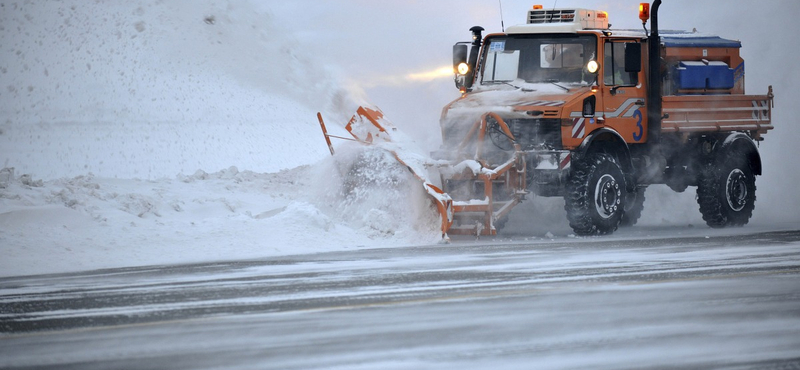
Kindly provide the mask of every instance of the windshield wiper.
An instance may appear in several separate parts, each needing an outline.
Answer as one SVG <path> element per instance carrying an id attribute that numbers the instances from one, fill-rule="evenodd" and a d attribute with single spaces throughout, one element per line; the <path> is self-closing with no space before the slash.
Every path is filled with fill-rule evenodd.
<path id="1" fill-rule="evenodd" d="M 524 92 L 531 92 L 535 91 L 535 90 L 518 86 L 506 81 L 492 81 L 492 83 L 499 83 L 511 86 Z"/>
<path id="2" fill-rule="evenodd" d="M 570 90 L 570 89 L 564 86 L 558 84 L 557 82 L 561 82 L 558 80 L 551 79 L 549 80 L 545 80 L 544 82 L 550 83 L 565 90 L 567 92 L 571 91 Z"/>

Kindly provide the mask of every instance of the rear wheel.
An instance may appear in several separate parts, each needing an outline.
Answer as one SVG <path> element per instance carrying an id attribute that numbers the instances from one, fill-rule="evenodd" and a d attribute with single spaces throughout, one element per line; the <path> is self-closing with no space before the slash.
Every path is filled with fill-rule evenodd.
<path id="1" fill-rule="evenodd" d="M 618 228 L 624 212 L 625 202 L 625 181 L 620 166 L 612 156 L 601 153 L 589 154 L 585 159 L 573 163 L 573 171 L 567 183 L 567 193 L 565 197 L 565 208 L 570 225 L 577 235 L 595 235 L 610 234 Z"/>
<path id="2" fill-rule="evenodd" d="M 697 199 L 703 218 L 711 228 L 733 227 L 739 227 L 747 224 L 752 215 L 755 206 L 756 194 L 755 176 L 750 166 L 746 154 L 742 151 L 734 150 L 721 157 L 716 163 L 706 166 L 700 177 L 697 192 Z"/>

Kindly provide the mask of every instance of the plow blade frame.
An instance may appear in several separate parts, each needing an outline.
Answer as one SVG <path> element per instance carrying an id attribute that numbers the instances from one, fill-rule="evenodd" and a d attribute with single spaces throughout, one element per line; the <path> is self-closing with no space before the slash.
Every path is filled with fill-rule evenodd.
<path id="1" fill-rule="evenodd" d="M 400 163 L 407 168 L 420 183 L 435 206 L 441 221 L 440 225 L 443 239 L 448 241 L 448 234 L 459 235 L 490 236 L 498 233 L 494 222 L 508 216 L 512 209 L 522 201 L 528 193 L 525 154 L 515 140 L 510 128 L 499 115 L 491 112 L 484 114 L 475 122 L 458 148 L 459 161 L 446 164 L 431 160 L 422 167 L 412 165 L 408 160 L 404 160 L 403 155 L 390 145 L 382 146 Z M 335 152 L 329 138 L 334 138 L 359 142 L 365 145 L 374 145 L 382 143 L 394 143 L 391 133 L 397 129 L 386 120 L 380 110 L 361 106 L 345 127 L 353 138 L 347 138 L 328 134 L 321 112 L 316 114 L 331 155 Z M 442 175 L 442 184 L 449 180 L 483 181 L 484 199 L 474 199 L 462 201 L 454 201 L 449 194 L 430 182 L 423 173 L 426 167 L 435 167 L 452 169 L 468 161 L 479 164 L 479 170 L 466 170 L 447 176 Z M 512 142 L 514 149 L 507 161 L 491 169 L 483 157 L 489 116 L 494 119 L 502 132 Z M 494 201 L 494 183 L 503 184 L 509 193 L 506 201 Z M 474 153 L 466 153 L 466 148 L 473 142 L 477 145 Z M 473 218 L 477 222 L 467 222 Z M 461 166 L 467 169 L 471 166 Z"/>

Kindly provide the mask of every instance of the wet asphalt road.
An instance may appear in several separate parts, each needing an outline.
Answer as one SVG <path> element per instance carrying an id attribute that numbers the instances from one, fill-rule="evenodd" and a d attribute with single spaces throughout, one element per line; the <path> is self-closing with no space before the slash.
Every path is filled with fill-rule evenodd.
<path id="1" fill-rule="evenodd" d="M 162 368 L 387 369 L 499 368 L 544 369 L 579 368 L 800 369 L 800 230 L 685 237 L 563 239 L 552 241 L 490 243 L 465 240 L 448 245 L 357 250 L 259 260 L 172 266 L 158 266 L 0 279 L 0 368 Z"/>

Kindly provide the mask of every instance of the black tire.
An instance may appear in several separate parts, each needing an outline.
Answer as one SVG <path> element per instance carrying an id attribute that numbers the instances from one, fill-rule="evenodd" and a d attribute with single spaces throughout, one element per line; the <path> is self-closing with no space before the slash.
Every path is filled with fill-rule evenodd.
<path id="1" fill-rule="evenodd" d="M 646 187 L 638 188 L 633 192 L 627 193 L 627 197 L 625 201 L 625 211 L 621 218 L 620 227 L 630 227 L 635 225 L 640 218 L 644 207 L 645 195 Z"/>
<path id="2" fill-rule="evenodd" d="M 621 169 L 614 157 L 601 153 L 589 154 L 585 159 L 573 163 L 573 169 L 566 186 L 565 207 L 570 225 L 577 235 L 601 235 L 613 233 L 619 226 L 625 208 L 625 180 Z"/>
<path id="3" fill-rule="evenodd" d="M 697 191 L 697 199 L 702 217 L 711 228 L 740 227 L 748 223 L 755 207 L 756 193 L 755 176 L 748 160 L 746 153 L 740 150 L 733 150 L 719 157 L 716 162 L 706 166 L 700 176 Z"/>

